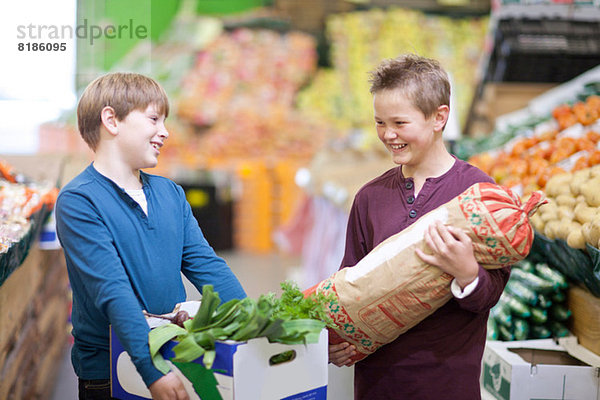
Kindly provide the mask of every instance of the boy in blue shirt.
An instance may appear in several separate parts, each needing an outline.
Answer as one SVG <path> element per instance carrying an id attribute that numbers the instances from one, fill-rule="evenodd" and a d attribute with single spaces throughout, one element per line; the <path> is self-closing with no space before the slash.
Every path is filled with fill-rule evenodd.
<path id="1" fill-rule="evenodd" d="M 109 325 L 111 325 L 155 399 L 188 399 L 182 384 L 172 372 L 164 375 L 153 366 L 148 347 L 148 329 L 142 310 L 159 314 L 171 312 L 176 304 L 185 300 L 185 292 L 181 272 L 200 290 L 204 284 L 212 284 L 223 301 L 247 296 L 242 287 L 223 259 L 217 256 L 204 238 L 181 187 L 168 179 L 145 173 L 142 169 L 155 167 L 162 146 L 169 135 L 164 124 L 169 111 L 168 97 L 158 83 L 142 75 L 130 73 L 113 73 L 97 78 L 87 87 L 80 99 L 77 111 L 80 134 L 94 152 L 94 162 L 61 190 L 56 203 L 57 233 L 64 250 L 73 296 L 72 318 L 74 342 L 71 356 L 74 369 L 79 378 L 79 399 L 110 399 L 109 364 Z"/>

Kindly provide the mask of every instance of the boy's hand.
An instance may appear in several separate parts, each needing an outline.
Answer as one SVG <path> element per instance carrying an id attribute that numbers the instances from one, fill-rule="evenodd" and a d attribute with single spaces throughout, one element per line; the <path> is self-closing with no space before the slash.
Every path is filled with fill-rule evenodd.
<path id="1" fill-rule="evenodd" d="M 447 273 L 455 277 L 457 283 L 462 289 L 477 278 L 479 270 L 479 266 L 473 252 L 473 247 L 472 242 L 468 235 L 460 229 L 442 224 L 440 221 L 435 221 L 425 232 L 424 239 L 426 243 L 432 251 L 432 255 L 425 254 L 421 249 L 416 249 L 416 253 L 421 259 L 427 263 L 438 267 Z"/>
<path id="2" fill-rule="evenodd" d="M 347 342 L 343 342 L 338 344 L 330 344 L 328 348 L 329 352 L 329 362 L 330 362 L 339 367 L 346 366 L 350 366 L 355 363 L 349 358 L 356 354 L 355 350 L 355 346 Z"/>
<path id="3" fill-rule="evenodd" d="M 190 400 L 181 380 L 172 372 L 169 373 L 160 378 L 150 385 L 149 389 L 154 400 Z"/>

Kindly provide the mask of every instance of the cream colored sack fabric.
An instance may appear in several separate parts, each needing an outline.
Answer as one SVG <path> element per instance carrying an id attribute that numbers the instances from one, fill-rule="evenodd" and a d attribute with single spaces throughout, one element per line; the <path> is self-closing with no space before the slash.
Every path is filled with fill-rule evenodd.
<path id="1" fill-rule="evenodd" d="M 338 328 L 330 331 L 330 343 L 347 341 L 355 345 L 358 353 L 353 360 L 359 360 L 372 353 L 384 344 L 389 343 L 434 312 L 451 298 L 450 283 L 453 278 L 439 269 L 423 262 L 414 252 L 417 247 L 430 253 L 423 239 L 425 230 L 436 220 L 464 230 L 472 240 L 476 259 L 485 268 L 498 268 L 510 265 L 528 255 L 533 239 L 534 233 L 528 219 L 545 200 L 542 192 L 535 192 L 526 204 L 522 205 L 520 199 L 508 189 L 492 183 L 479 183 L 471 186 L 457 197 L 423 216 L 408 228 L 382 242 L 353 267 L 343 269 L 305 292 L 317 291 L 334 294 L 336 300 L 329 305 L 329 312 Z"/>

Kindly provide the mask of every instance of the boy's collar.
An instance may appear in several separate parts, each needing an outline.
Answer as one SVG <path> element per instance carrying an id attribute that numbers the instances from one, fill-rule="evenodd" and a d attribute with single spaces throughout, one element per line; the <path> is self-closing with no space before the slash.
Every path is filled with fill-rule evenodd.
<path id="1" fill-rule="evenodd" d="M 112 185 L 112 186 L 121 190 L 123 190 L 123 188 L 122 188 L 112 180 L 99 172 L 94 166 L 92 161 L 89 166 L 88 168 L 94 176 L 105 182 L 107 182 Z M 142 184 L 142 188 L 148 184 L 149 178 L 150 175 L 141 170 L 139 170 L 140 176 L 140 180 Z"/>
<path id="2" fill-rule="evenodd" d="M 143 186 L 147 184 L 149 179 L 149 174 L 145 173 L 144 171 L 140 170 L 140 180 Z"/>

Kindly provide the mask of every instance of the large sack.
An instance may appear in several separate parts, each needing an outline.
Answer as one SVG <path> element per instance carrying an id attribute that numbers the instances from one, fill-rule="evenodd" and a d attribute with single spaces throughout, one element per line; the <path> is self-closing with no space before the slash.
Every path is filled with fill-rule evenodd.
<path id="1" fill-rule="evenodd" d="M 450 284 L 453 277 L 434 266 L 425 263 L 415 253 L 416 247 L 431 255 L 431 253 L 424 240 L 424 231 L 436 220 L 464 230 L 472 241 L 476 259 L 484 268 L 491 269 L 505 267 L 526 257 L 532 245 L 534 232 L 528 218 L 545 202 L 543 192 L 534 192 L 526 204 L 522 204 L 520 199 L 507 188 L 491 183 L 478 183 L 471 186 L 457 197 L 426 214 L 407 228 L 382 242 L 353 267 L 342 269 L 304 293 L 308 294 L 314 291 L 333 294 L 335 299 L 329 305 L 329 312 L 336 325 L 336 329 L 330 329 L 330 343 L 348 342 L 356 345 L 357 353 L 353 360 L 363 359 L 383 345 L 389 343 L 434 312 L 451 298 Z"/>

